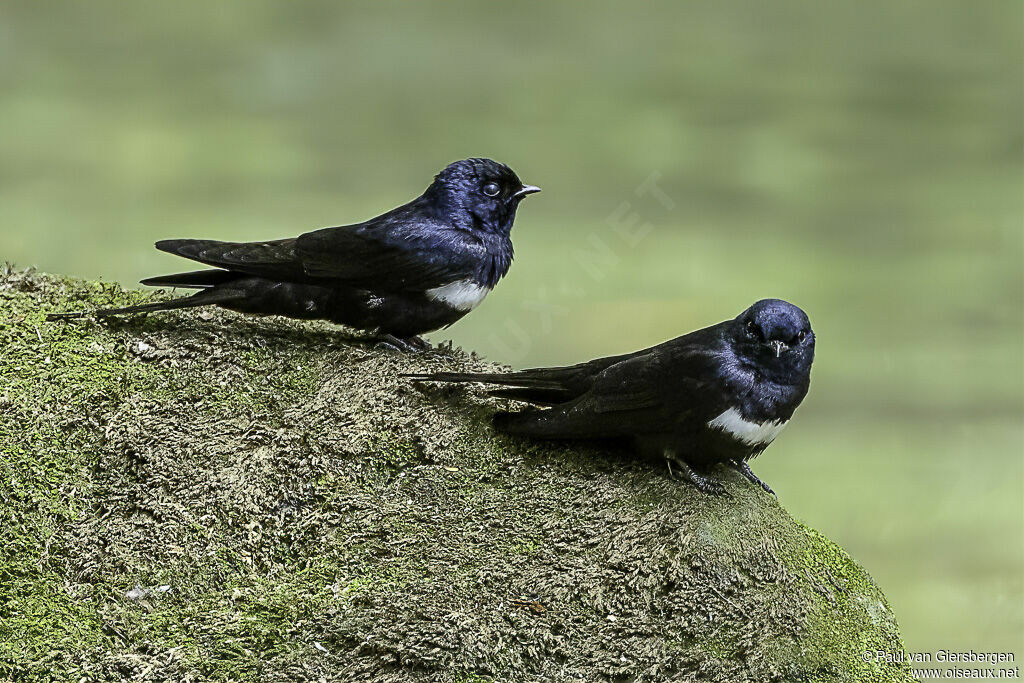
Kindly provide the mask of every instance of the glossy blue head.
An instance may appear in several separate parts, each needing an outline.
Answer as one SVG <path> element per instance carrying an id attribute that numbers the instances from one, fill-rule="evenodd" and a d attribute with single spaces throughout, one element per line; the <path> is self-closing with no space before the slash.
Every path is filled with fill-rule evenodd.
<path id="1" fill-rule="evenodd" d="M 537 187 L 523 184 L 515 173 L 506 165 L 486 158 L 471 158 L 451 163 L 439 173 L 424 195 L 434 201 L 448 214 L 447 218 L 460 227 L 466 229 L 508 235 L 511 231 L 518 205 L 525 196 L 541 191 Z"/>
<path id="2" fill-rule="evenodd" d="M 747 361 L 770 370 L 774 374 L 779 374 L 808 372 L 814 356 L 815 337 L 806 314 L 799 308 L 785 301 L 776 299 L 766 299 L 757 302 L 737 317 L 733 335 L 733 340 L 738 354 Z"/>

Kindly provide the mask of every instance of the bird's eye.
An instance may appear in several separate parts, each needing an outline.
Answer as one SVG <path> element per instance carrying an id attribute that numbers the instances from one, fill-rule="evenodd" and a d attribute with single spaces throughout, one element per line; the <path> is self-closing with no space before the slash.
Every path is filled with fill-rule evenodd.
<path id="1" fill-rule="evenodd" d="M 803 343 L 807 337 L 807 332 L 805 331 L 800 331 L 797 336 L 797 340 L 799 343 Z"/>
<path id="2" fill-rule="evenodd" d="M 490 197 L 494 197 L 498 195 L 500 191 L 500 188 L 498 184 L 493 182 L 489 182 L 483 186 L 482 190 L 484 194 Z"/>
<path id="3" fill-rule="evenodd" d="M 749 321 L 746 325 L 746 331 L 749 336 L 755 339 L 758 335 L 758 330 L 757 326 L 754 321 Z"/>

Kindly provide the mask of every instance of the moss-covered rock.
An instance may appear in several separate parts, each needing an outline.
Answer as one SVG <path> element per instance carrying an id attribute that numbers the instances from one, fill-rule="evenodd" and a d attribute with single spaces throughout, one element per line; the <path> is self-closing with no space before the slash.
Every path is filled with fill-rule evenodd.
<path id="1" fill-rule="evenodd" d="M 400 378 L 400 372 L 487 367 L 480 360 L 449 349 L 404 356 L 382 353 L 327 326 L 206 311 L 166 314 L 122 322 L 47 324 L 43 315 L 54 310 L 136 302 L 144 295 L 105 285 L 7 271 L 0 283 L 0 679 L 34 680 L 487 681 L 910 681 L 906 668 L 864 661 L 864 650 L 901 650 L 896 624 L 885 598 L 867 574 L 834 544 L 790 517 L 773 497 L 729 474 L 730 499 L 709 497 L 667 477 L 665 467 L 607 449 L 536 444 L 494 435 L 487 419 L 498 403 L 466 388 L 416 387 Z"/>

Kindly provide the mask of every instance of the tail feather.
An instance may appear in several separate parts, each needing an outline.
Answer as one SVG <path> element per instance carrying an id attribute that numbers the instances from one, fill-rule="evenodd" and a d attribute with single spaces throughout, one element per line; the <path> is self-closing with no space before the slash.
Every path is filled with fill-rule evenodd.
<path id="1" fill-rule="evenodd" d="M 167 301 L 163 301 L 118 308 L 96 310 L 93 314 L 99 317 L 106 317 L 130 314 L 154 312 L 187 308 L 226 303 L 237 299 L 242 296 L 239 292 L 227 291 L 201 291 L 191 296 Z M 85 317 L 91 314 L 83 311 L 51 314 L 46 317 L 46 321 L 62 321 Z"/>
<path id="2" fill-rule="evenodd" d="M 510 387 L 512 388 L 489 391 L 489 395 L 499 398 L 507 398 L 542 405 L 552 405 L 574 399 L 577 394 L 558 379 L 544 376 L 542 370 L 529 370 L 515 373 L 427 373 L 403 375 L 415 381 L 433 381 L 455 383 L 467 383 L 476 382 Z"/>
<path id="3" fill-rule="evenodd" d="M 217 240 L 199 239 L 166 239 L 155 242 L 155 246 L 158 250 L 184 257 L 194 259 L 202 252 L 212 247 L 221 247 L 235 244 Z"/>
<path id="4" fill-rule="evenodd" d="M 495 398 L 518 400 L 538 405 L 549 406 L 560 404 L 575 398 L 574 394 L 567 390 L 559 389 L 525 388 L 513 388 L 488 391 L 488 395 Z"/>
<path id="5" fill-rule="evenodd" d="M 226 270 L 218 269 L 206 269 L 147 278 L 140 281 L 142 285 L 152 286 L 194 288 L 200 289 L 213 287 L 239 277 L 239 275 Z"/>
<path id="6" fill-rule="evenodd" d="M 432 373 L 416 373 L 403 375 L 415 381 L 432 381 L 456 383 L 463 383 L 476 382 L 523 388 L 540 388 L 556 390 L 565 388 L 560 382 L 527 372 L 517 373 L 454 373 L 450 372 Z"/>
<path id="7" fill-rule="evenodd" d="M 199 262 L 211 267 L 289 281 L 306 279 L 308 275 L 295 251 L 295 238 L 260 242 L 233 242 L 199 239 L 172 239 L 158 241 L 155 246 L 159 250 Z"/>

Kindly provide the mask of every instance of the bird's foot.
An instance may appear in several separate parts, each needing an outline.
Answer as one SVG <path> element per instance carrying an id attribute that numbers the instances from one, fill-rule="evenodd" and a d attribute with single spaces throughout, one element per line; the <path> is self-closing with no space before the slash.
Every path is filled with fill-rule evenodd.
<path id="1" fill-rule="evenodd" d="M 695 471 L 688 463 L 674 456 L 666 455 L 666 461 L 668 464 L 670 476 L 674 479 L 676 478 L 672 468 L 673 463 L 678 468 L 681 473 L 681 478 L 687 480 L 704 493 L 717 496 L 724 496 L 728 497 L 729 494 L 723 484 Z"/>
<path id="2" fill-rule="evenodd" d="M 414 353 L 424 351 L 432 348 L 430 344 L 418 336 L 403 338 L 388 334 L 380 334 L 373 339 L 376 341 L 375 347 L 387 351 L 402 353 Z"/>
<path id="3" fill-rule="evenodd" d="M 426 351 L 431 350 L 433 347 L 431 343 L 420 336 L 416 335 L 406 339 L 409 343 L 419 348 L 419 350 Z"/>
<path id="4" fill-rule="evenodd" d="M 747 479 L 762 488 L 767 492 L 777 497 L 774 491 L 752 471 L 748 463 L 744 460 L 735 460 L 728 463 Z"/>

